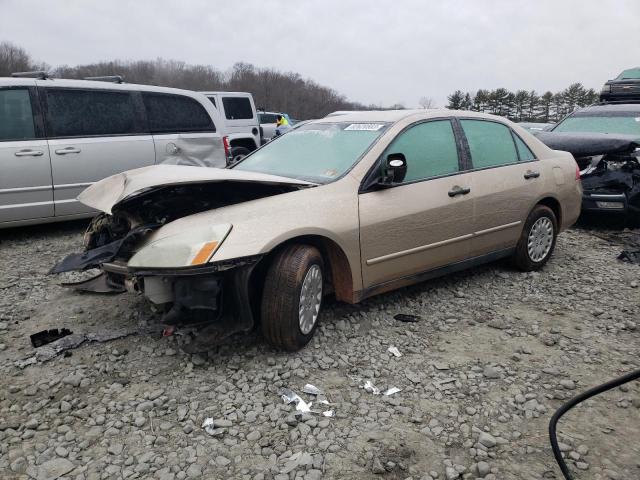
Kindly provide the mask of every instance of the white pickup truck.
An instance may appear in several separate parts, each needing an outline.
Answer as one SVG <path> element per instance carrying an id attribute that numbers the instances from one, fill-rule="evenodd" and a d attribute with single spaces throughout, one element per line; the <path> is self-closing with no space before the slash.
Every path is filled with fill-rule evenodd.
<path id="1" fill-rule="evenodd" d="M 235 163 L 259 147 L 261 143 L 260 126 L 252 94 L 247 92 L 201 92 L 210 100 L 219 112 L 227 133 L 231 157 L 231 163 Z"/>

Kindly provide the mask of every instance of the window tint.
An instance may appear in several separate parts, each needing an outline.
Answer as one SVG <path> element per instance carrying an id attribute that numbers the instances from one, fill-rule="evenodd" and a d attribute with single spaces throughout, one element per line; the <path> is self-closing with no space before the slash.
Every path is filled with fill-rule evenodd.
<path id="1" fill-rule="evenodd" d="M 223 97 L 222 101 L 224 108 L 226 118 L 231 120 L 246 119 L 253 119 L 253 112 L 249 98 L 245 97 Z"/>
<path id="2" fill-rule="evenodd" d="M 518 158 L 513 138 L 509 128 L 499 123 L 489 121 L 473 120 L 462 120 L 460 121 L 468 142 L 474 168 L 482 168 L 509 164 L 517 162 Z"/>
<path id="3" fill-rule="evenodd" d="M 146 110 L 149 127 L 152 133 L 175 133 L 184 132 L 215 131 L 215 127 L 209 115 L 202 105 L 194 99 L 189 97 L 170 94 L 162 94 L 143 92 L 143 99 Z"/>
<path id="4" fill-rule="evenodd" d="M 8 89 L 6 90 L 0 90 L 0 141 L 20 140 L 35 139 L 35 132 L 29 92 L 27 89 Z"/>
<path id="5" fill-rule="evenodd" d="M 439 120 L 422 123 L 412 127 L 399 135 L 386 150 L 384 156 L 394 153 L 402 153 L 406 157 L 407 165 L 407 172 L 405 178 L 406 182 L 459 172 L 458 156 L 453 129 L 449 120 Z"/>
<path id="6" fill-rule="evenodd" d="M 526 161 L 535 160 L 535 156 L 526 144 L 515 134 L 512 135 L 516 143 L 517 150 L 519 155 L 520 161 Z"/>
<path id="7" fill-rule="evenodd" d="M 48 136 L 53 137 L 67 137 L 132 134 L 138 133 L 135 116 L 135 109 L 131 93 L 93 90 L 53 89 L 46 88 L 48 115 Z"/>
<path id="8" fill-rule="evenodd" d="M 207 97 L 211 102 L 214 106 L 215 107 L 217 108 L 216 100 L 215 97 Z"/>
<path id="9" fill-rule="evenodd" d="M 276 123 L 278 117 L 274 114 L 260 114 L 259 117 L 259 123 L 269 124 L 270 123 Z"/>

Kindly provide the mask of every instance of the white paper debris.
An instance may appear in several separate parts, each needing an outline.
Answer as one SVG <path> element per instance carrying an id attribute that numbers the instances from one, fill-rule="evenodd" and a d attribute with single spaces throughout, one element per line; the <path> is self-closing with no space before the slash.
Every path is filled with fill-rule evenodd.
<path id="1" fill-rule="evenodd" d="M 398 358 L 402 356 L 402 354 L 398 349 L 398 348 L 394 346 L 390 346 L 387 351 L 389 352 L 396 357 L 398 357 Z"/>
<path id="2" fill-rule="evenodd" d="M 399 392 L 402 390 L 396 387 L 392 387 L 390 388 L 384 392 L 385 397 L 386 396 L 389 396 Z"/>
<path id="3" fill-rule="evenodd" d="M 315 386 L 311 384 L 306 384 L 303 388 L 303 393 L 309 394 L 312 395 L 320 395 L 324 393 L 322 390 Z"/>
<path id="4" fill-rule="evenodd" d="M 303 413 L 310 412 L 312 402 L 307 403 L 304 400 L 291 390 L 287 388 L 283 388 L 280 392 L 281 397 L 286 404 L 295 403 L 296 405 L 296 410 Z"/>
<path id="5" fill-rule="evenodd" d="M 330 410 L 322 412 L 322 415 L 326 417 L 333 417 L 335 414 L 333 410 Z"/>
<path id="6" fill-rule="evenodd" d="M 210 417 L 205 419 L 202 425 L 202 426 L 209 435 L 214 435 L 215 433 L 214 422 L 213 418 Z"/>
<path id="7" fill-rule="evenodd" d="M 368 392 L 375 394 L 373 395 L 378 395 L 380 394 L 380 390 L 376 387 L 373 384 L 370 380 L 367 380 L 364 385 L 364 389 Z"/>

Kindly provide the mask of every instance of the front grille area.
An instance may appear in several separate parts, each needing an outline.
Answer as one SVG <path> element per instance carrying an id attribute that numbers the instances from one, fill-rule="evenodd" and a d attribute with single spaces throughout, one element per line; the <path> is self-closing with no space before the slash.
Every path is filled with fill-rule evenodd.
<path id="1" fill-rule="evenodd" d="M 611 93 L 620 94 L 635 94 L 640 93 L 640 82 L 628 85 L 617 85 L 615 84 L 611 85 Z"/>

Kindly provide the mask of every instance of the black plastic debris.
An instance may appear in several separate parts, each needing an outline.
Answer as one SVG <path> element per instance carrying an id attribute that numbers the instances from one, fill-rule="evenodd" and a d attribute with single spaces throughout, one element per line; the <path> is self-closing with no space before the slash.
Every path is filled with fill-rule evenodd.
<path id="1" fill-rule="evenodd" d="M 46 345 L 59 339 L 72 334 L 73 332 L 66 328 L 59 329 L 55 328 L 57 329 L 44 330 L 30 336 L 31 344 L 36 348 Z"/>
<path id="2" fill-rule="evenodd" d="M 415 323 L 420 321 L 422 319 L 418 316 L 409 314 L 404 314 L 400 313 L 395 315 L 394 318 L 396 320 L 407 323 Z"/>
<path id="3" fill-rule="evenodd" d="M 623 250 L 618 256 L 617 258 L 622 261 L 630 263 L 640 264 L 640 250 Z"/>

